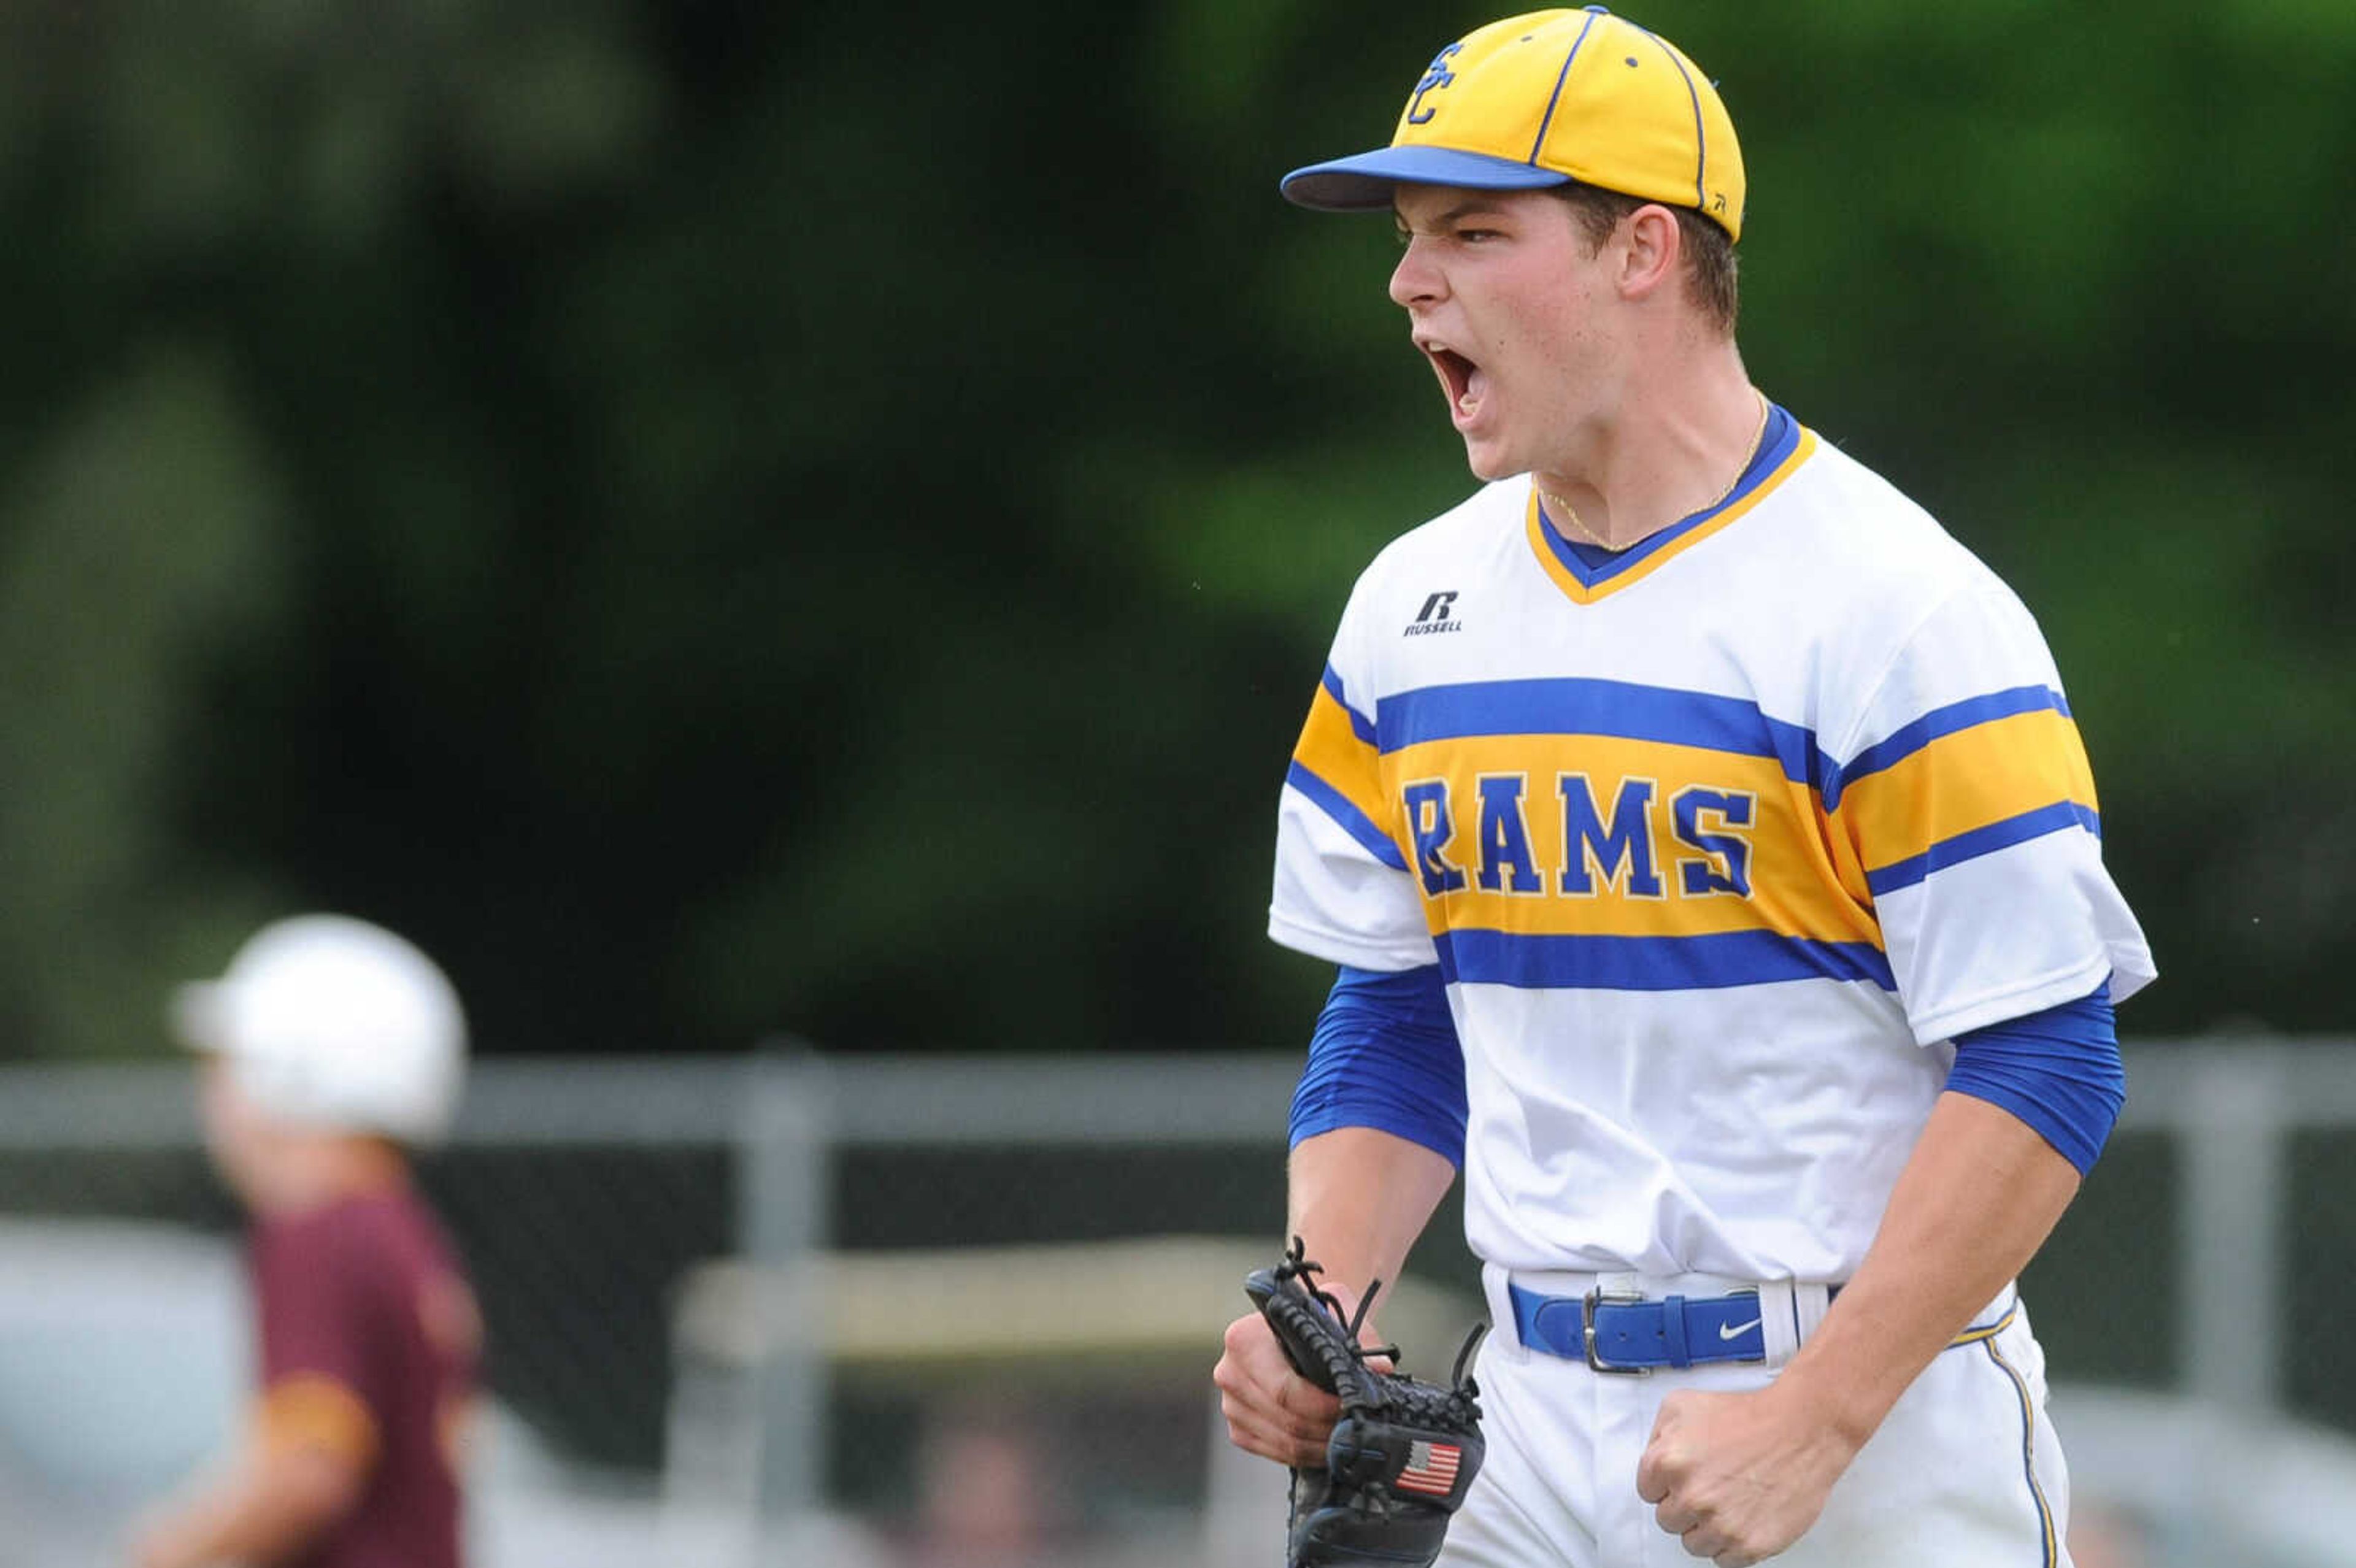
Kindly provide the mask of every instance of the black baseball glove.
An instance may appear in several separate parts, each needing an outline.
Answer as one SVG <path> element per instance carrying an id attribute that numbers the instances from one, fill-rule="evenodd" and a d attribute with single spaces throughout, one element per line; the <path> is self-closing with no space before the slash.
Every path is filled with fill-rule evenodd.
<path id="1" fill-rule="evenodd" d="M 1484 1456 L 1475 1384 L 1463 1371 L 1482 1328 L 1469 1334 L 1446 1387 L 1369 1367 L 1368 1357 L 1398 1358 L 1396 1347 L 1362 1347 L 1357 1335 L 1382 1282 L 1371 1282 L 1355 1317 L 1344 1323 L 1337 1299 L 1314 1285 L 1321 1265 L 1306 1259 L 1298 1237 L 1280 1264 L 1248 1275 L 1244 1286 L 1301 1375 L 1339 1398 L 1343 1410 L 1329 1443 L 1323 1469 L 1292 1469 L 1287 1568 L 1321 1568 L 1329 1564 L 1376 1564 L 1426 1568 L 1439 1553 L 1451 1517 L 1462 1503 Z"/>

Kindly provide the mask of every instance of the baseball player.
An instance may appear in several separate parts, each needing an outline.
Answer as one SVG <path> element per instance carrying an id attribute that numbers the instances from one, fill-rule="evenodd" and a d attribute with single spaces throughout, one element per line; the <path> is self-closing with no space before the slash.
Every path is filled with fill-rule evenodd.
<path id="1" fill-rule="evenodd" d="M 1752 387 L 1733 337 L 1746 179 L 1733 126 L 1709 77 L 1665 39 L 1598 6 L 1512 16 L 1446 45 L 1414 82 L 1388 146 L 1295 171 L 1282 191 L 1303 208 L 1389 214 L 1403 247 L 1388 285 L 1482 488 L 1383 549 L 1351 593 L 1281 794 L 1270 934 L 1340 966 L 1292 1105 L 1289 1220 L 1345 1310 L 1393 1277 L 1458 1168 L 1495 1330 L 1477 1362 L 1488 1455 L 1440 1553 L 1451 1568 L 1622 1568 L 1687 1562 L 1978 1567 L 2066 1563 L 2067 1473 L 2044 1413 L 2043 1360 L 2015 1284 L 2099 1153 L 2124 1097 L 2112 1008 L 2155 976 L 2146 942 L 2103 865 L 2095 795 L 2069 702 L 2034 621 L 2011 592 L 1916 505 Z M 1256 1313 L 1232 1325 L 1215 1376 L 1233 1442 L 1290 1466 L 1321 1467 L 1334 1403 L 1291 1371 Z"/>
<path id="2" fill-rule="evenodd" d="M 442 971 L 409 943 L 374 925 L 340 916 L 305 915 L 268 925 L 243 945 L 220 980 L 183 987 L 173 1008 L 176 1033 L 207 1058 L 201 1099 L 208 1145 L 220 1171 L 253 1216 L 250 1250 L 258 1306 L 261 1389 L 250 1433 L 230 1467 L 142 1529 L 131 1552 L 135 1568 L 186 1568 L 228 1561 L 316 1568 L 456 1568 L 460 1561 L 460 1445 L 478 1355 L 481 1324 L 461 1265 L 412 1180 L 405 1147 L 434 1141 L 446 1125 L 461 1085 L 466 1040 L 460 1004 Z"/>

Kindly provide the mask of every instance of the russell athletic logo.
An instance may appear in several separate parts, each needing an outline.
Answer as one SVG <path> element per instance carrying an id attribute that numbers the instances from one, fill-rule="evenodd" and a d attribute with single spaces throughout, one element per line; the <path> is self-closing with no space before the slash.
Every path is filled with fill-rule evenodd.
<path id="1" fill-rule="evenodd" d="M 1403 635 L 1411 635 L 1457 632 L 1462 628 L 1462 622 L 1451 617 L 1451 609 L 1458 595 L 1458 591 L 1433 592 L 1427 597 L 1414 622 L 1405 627 Z"/>

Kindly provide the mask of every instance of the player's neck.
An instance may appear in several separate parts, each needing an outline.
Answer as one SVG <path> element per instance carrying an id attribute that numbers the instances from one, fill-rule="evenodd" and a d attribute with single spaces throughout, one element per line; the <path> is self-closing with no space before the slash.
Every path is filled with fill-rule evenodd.
<path id="1" fill-rule="evenodd" d="M 1730 344 L 1723 357 L 1706 359 L 1678 389 L 1647 389 L 1567 444 L 1562 457 L 1534 474 L 1542 509 L 1558 534 L 1577 544 L 1624 549 L 1726 497 L 1747 467 L 1763 434 L 1768 402 L 1751 384 Z"/>
<path id="2" fill-rule="evenodd" d="M 410 1179 L 409 1160 L 397 1146 L 378 1137 L 348 1134 L 301 1135 L 280 1146 L 246 1197 L 261 1211 L 288 1216 L 324 1208 L 346 1199 L 394 1189 Z"/>

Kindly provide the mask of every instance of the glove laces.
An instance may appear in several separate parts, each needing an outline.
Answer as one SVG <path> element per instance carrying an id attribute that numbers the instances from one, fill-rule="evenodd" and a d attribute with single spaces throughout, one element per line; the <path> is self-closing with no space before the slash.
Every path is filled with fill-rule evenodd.
<path id="1" fill-rule="evenodd" d="M 1322 1264 L 1305 1258 L 1305 1242 L 1296 1234 L 1289 1251 L 1274 1271 L 1279 1283 L 1300 1278 L 1311 1296 L 1344 1327 L 1352 1355 L 1360 1361 L 1380 1355 L 1396 1362 L 1401 1353 L 1398 1346 L 1364 1346 L 1359 1343 L 1360 1331 L 1384 1283 L 1379 1277 L 1370 1280 L 1355 1313 L 1345 1314 L 1339 1299 L 1318 1284 L 1315 1276 L 1323 1272 Z"/>
<path id="2" fill-rule="evenodd" d="M 1305 1257 L 1305 1241 L 1296 1234 L 1288 1252 L 1273 1272 L 1280 1284 L 1297 1278 L 1302 1281 L 1309 1294 L 1339 1322 L 1344 1322 L 1351 1353 L 1361 1362 L 1378 1355 L 1397 1363 L 1402 1352 L 1396 1345 L 1363 1346 L 1359 1341 L 1361 1329 L 1384 1283 L 1379 1277 L 1371 1280 L 1355 1313 L 1345 1315 L 1339 1298 L 1318 1285 L 1316 1276 L 1323 1272 L 1322 1264 Z M 1477 1399 L 1478 1384 L 1465 1374 L 1474 1352 L 1490 1328 L 1484 1320 L 1472 1324 L 1454 1360 L 1450 1383 Z"/>

